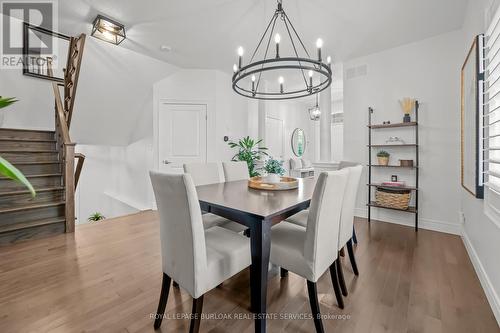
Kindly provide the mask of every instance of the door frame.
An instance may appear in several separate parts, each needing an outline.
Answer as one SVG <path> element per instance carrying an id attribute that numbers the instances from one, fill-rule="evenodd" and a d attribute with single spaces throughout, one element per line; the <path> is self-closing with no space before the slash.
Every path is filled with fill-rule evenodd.
<path id="1" fill-rule="evenodd" d="M 216 137 L 215 108 L 215 102 L 208 100 L 184 100 L 163 98 L 159 98 L 157 103 L 154 104 L 153 125 L 153 149 L 154 167 L 157 172 L 160 168 L 159 145 L 159 115 L 161 104 L 174 104 L 197 105 L 205 105 L 206 107 L 207 120 L 206 124 L 207 128 L 206 131 L 207 135 L 206 146 L 206 158 L 207 162 L 214 161 Z"/>

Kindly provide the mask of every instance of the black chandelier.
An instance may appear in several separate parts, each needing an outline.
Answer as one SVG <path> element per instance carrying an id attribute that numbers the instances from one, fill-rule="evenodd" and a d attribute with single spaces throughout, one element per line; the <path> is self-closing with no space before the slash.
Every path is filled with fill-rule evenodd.
<path id="1" fill-rule="evenodd" d="M 248 65 L 243 66 L 243 59 L 244 49 L 240 46 L 237 51 L 239 57 L 238 64 L 233 66 L 232 86 L 234 91 L 244 97 L 267 100 L 281 100 L 299 98 L 319 93 L 331 85 L 332 79 L 331 58 L 327 57 L 326 63 L 323 62 L 321 51 L 324 42 L 319 38 L 316 43 L 317 51 L 317 59 L 311 58 L 305 46 L 282 6 L 282 0 L 278 0 L 278 6 L 272 17 L 251 58 Z M 274 33 L 278 21 L 281 21 L 290 40 L 293 51 L 293 56 L 281 57 L 280 52 L 281 35 Z M 304 81 L 297 88 L 290 85 L 286 89 L 284 75 L 298 78 L 299 82 Z M 268 77 L 273 74 L 277 76 L 277 84 L 268 84 L 266 88 L 262 83 L 264 74 Z M 274 34 L 275 52 L 274 56 L 269 57 L 269 47 Z M 260 55 L 264 58 L 261 60 L 253 60 Z M 262 46 L 265 40 L 266 47 Z"/>

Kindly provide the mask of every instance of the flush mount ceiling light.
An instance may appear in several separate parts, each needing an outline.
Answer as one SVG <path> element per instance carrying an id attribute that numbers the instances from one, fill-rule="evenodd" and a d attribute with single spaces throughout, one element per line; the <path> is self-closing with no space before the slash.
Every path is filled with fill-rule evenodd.
<path id="1" fill-rule="evenodd" d="M 317 121 L 319 120 L 321 115 L 321 111 L 318 102 L 318 94 L 316 94 L 316 105 L 313 107 L 308 109 L 310 117 L 310 120 Z"/>
<path id="2" fill-rule="evenodd" d="M 93 26 L 91 36 L 116 45 L 120 44 L 126 38 L 124 25 L 118 22 L 104 16 L 98 15 L 93 22 Z"/>
<path id="3" fill-rule="evenodd" d="M 331 58 L 327 57 L 326 64 L 323 60 L 321 52 L 323 41 L 319 38 L 316 43 L 317 51 L 317 57 L 312 59 L 305 46 L 283 8 L 282 0 L 278 0 L 278 6 L 247 65 L 243 65 L 244 48 L 239 47 L 237 51 L 238 57 L 238 64 L 233 65 L 232 87 L 236 93 L 249 98 L 269 100 L 281 100 L 298 98 L 308 96 L 314 93 L 318 93 L 330 86 L 332 79 Z M 284 56 L 280 53 L 281 35 L 274 31 L 284 31 L 288 37 L 293 51 L 292 56 Z M 269 47 L 274 36 L 275 52 L 270 56 Z M 298 86 L 292 83 L 285 87 L 285 77 L 292 82 L 299 82 Z M 267 80 L 267 85 L 261 83 Z"/>

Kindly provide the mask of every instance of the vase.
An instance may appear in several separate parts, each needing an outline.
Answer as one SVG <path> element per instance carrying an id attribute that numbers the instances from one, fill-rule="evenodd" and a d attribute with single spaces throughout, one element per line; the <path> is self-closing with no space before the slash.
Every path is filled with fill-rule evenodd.
<path id="1" fill-rule="evenodd" d="M 263 179 L 264 182 L 269 183 L 280 183 L 281 179 L 281 176 L 279 174 L 275 174 L 269 173 L 271 174 L 267 174 Z"/>
<path id="2" fill-rule="evenodd" d="M 411 120 L 410 114 L 405 114 L 403 120 L 404 123 L 408 123 L 412 121 Z"/>
<path id="3" fill-rule="evenodd" d="M 382 157 L 378 156 L 377 159 L 378 157 L 378 164 L 383 166 L 387 166 L 389 162 L 389 157 Z"/>

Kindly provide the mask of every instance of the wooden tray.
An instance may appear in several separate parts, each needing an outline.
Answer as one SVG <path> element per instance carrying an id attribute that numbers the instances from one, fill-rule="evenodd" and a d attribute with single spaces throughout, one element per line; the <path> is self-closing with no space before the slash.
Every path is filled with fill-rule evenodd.
<path id="1" fill-rule="evenodd" d="M 256 176 L 258 177 L 253 177 L 248 180 L 248 185 L 250 188 L 262 190 L 278 191 L 285 190 L 289 190 L 298 188 L 298 182 L 296 178 L 288 177 L 281 177 L 281 183 L 268 183 L 264 182 L 260 176 Z"/>

